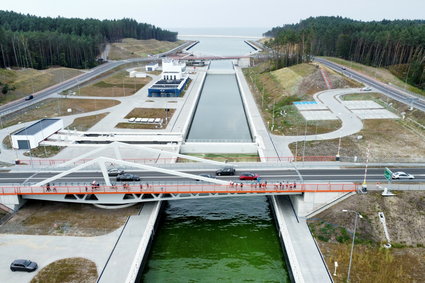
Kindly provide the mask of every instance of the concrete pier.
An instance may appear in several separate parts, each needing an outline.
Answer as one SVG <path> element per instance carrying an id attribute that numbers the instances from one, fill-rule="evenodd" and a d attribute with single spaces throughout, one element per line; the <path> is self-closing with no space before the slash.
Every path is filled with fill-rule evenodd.
<path id="1" fill-rule="evenodd" d="M 161 202 L 157 202 L 144 204 L 140 215 L 130 217 L 126 224 L 123 228 L 122 232 L 112 250 L 109 258 L 98 279 L 98 283 L 107 283 L 124 282 L 133 283 L 138 276 L 139 270 L 143 270 L 142 266 L 149 254 L 149 249 L 154 233 L 161 206 Z"/>

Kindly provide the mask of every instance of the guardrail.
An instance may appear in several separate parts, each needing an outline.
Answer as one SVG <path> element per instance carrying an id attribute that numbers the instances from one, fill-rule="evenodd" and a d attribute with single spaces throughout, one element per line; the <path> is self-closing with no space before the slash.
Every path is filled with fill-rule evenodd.
<path id="1" fill-rule="evenodd" d="M 303 161 L 307 162 L 318 161 L 335 161 L 335 156 L 304 156 L 304 158 L 301 156 L 296 157 L 292 156 L 280 157 L 266 157 L 260 158 L 259 156 L 245 157 L 234 157 L 231 156 L 227 157 L 220 157 L 208 158 L 208 159 L 217 161 L 226 162 L 257 162 L 261 163 L 263 159 L 267 163 L 295 162 L 299 162 Z M 27 159 L 17 160 L 17 164 L 21 165 L 46 166 L 53 166 L 62 164 L 70 160 L 68 159 L 33 159 Z M 175 162 L 175 156 L 170 158 L 126 158 L 121 160 L 131 162 L 139 164 L 167 164 Z M 78 165 L 86 163 L 94 159 L 81 159 L 73 163 L 73 165 Z M 195 162 L 183 159 L 179 159 L 179 163 L 193 163 Z"/>
<path id="2" fill-rule="evenodd" d="M 35 187 L 36 186 L 0 186 L 0 195 L 54 195 L 75 194 L 79 195 L 92 194 L 241 194 L 264 193 L 295 193 L 314 192 L 318 193 L 329 192 L 351 192 L 356 191 L 357 184 L 303 184 L 279 182 L 280 183 L 265 183 L 252 182 L 250 183 L 231 183 L 228 185 L 206 184 L 199 184 L 171 185 L 173 184 L 162 185 L 143 183 L 132 184 L 124 183 L 110 186 L 100 185 L 81 185 L 75 186 L 69 185 L 54 185 L 54 184 Z"/>

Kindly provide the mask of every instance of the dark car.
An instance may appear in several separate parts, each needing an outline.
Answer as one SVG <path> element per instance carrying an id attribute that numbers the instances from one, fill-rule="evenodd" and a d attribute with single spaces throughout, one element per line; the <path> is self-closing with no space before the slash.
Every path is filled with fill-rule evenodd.
<path id="1" fill-rule="evenodd" d="M 140 177 L 133 174 L 127 173 L 123 173 L 125 174 L 121 174 L 116 177 L 116 181 L 140 181 Z"/>
<path id="2" fill-rule="evenodd" d="M 112 168 L 108 169 L 108 176 L 116 176 L 120 175 L 125 174 L 124 170 L 117 168 Z"/>
<path id="3" fill-rule="evenodd" d="M 220 176 L 223 175 L 234 175 L 236 171 L 233 167 L 224 167 L 216 171 L 216 175 Z"/>
<path id="4" fill-rule="evenodd" d="M 34 98 L 33 95 L 29 95 L 29 96 L 25 98 L 26 101 L 31 100 Z"/>
<path id="5" fill-rule="evenodd" d="M 199 176 L 207 178 L 215 179 L 216 177 L 210 174 L 199 174 Z M 198 179 L 196 179 L 196 181 L 201 181 Z"/>
<path id="6" fill-rule="evenodd" d="M 31 272 L 35 271 L 38 267 L 37 263 L 33 262 L 29 260 L 19 259 L 17 259 L 12 262 L 10 266 L 11 271 L 22 271 Z"/>
<path id="7" fill-rule="evenodd" d="M 239 178 L 241 180 L 257 180 L 260 176 L 258 174 L 246 172 L 247 173 L 242 173 Z"/>

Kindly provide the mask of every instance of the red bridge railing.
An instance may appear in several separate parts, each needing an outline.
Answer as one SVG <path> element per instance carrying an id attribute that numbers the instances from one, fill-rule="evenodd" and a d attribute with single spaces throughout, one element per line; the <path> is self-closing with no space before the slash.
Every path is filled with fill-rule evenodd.
<path id="1" fill-rule="evenodd" d="M 53 195 L 76 194 L 202 194 L 209 193 L 213 194 L 217 193 L 221 194 L 234 193 L 239 194 L 262 193 L 294 193 L 313 192 L 317 193 L 330 192 L 351 192 L 356 191 L 357 184 L 321 184 L 271 183 L 267 184 L 249 183 L 243 183 L 242 187 L 240 183 L 231 185 L 203 184 L 166 185 L 132 184 L 124 184 L 109 186 L 56 186 L 54 185 L 38 187 L 24 186 L 0 186 L 0 195 Z"/>

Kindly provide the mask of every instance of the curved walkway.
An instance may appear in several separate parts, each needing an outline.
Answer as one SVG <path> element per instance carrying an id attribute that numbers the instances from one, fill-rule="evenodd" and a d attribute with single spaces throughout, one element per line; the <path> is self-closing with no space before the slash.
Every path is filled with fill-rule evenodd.
<path id="1" fill-rule="evenodd" d="M 343 95 L 355 93 L 363 93 L 357 88 L 351 88 L 347 89 L 335 89 L 323 91 L 315 94 L 314 98 L 317 102 L 325 105 L 342 121 L 342 127 L 335 131 L 323 134 L 302 136 L 280 136 L 271 134 L 271 138 L 275 144 L 280 156 L 287 156 L 291 152 L 289 149 L 289 144 L 301 141 L 326 140 L 335 139 L 357 133 L 363 128 L 363 124 L 360 118 L 358 118 L 355 114 L 345 107 L 338 98 Z"/>

